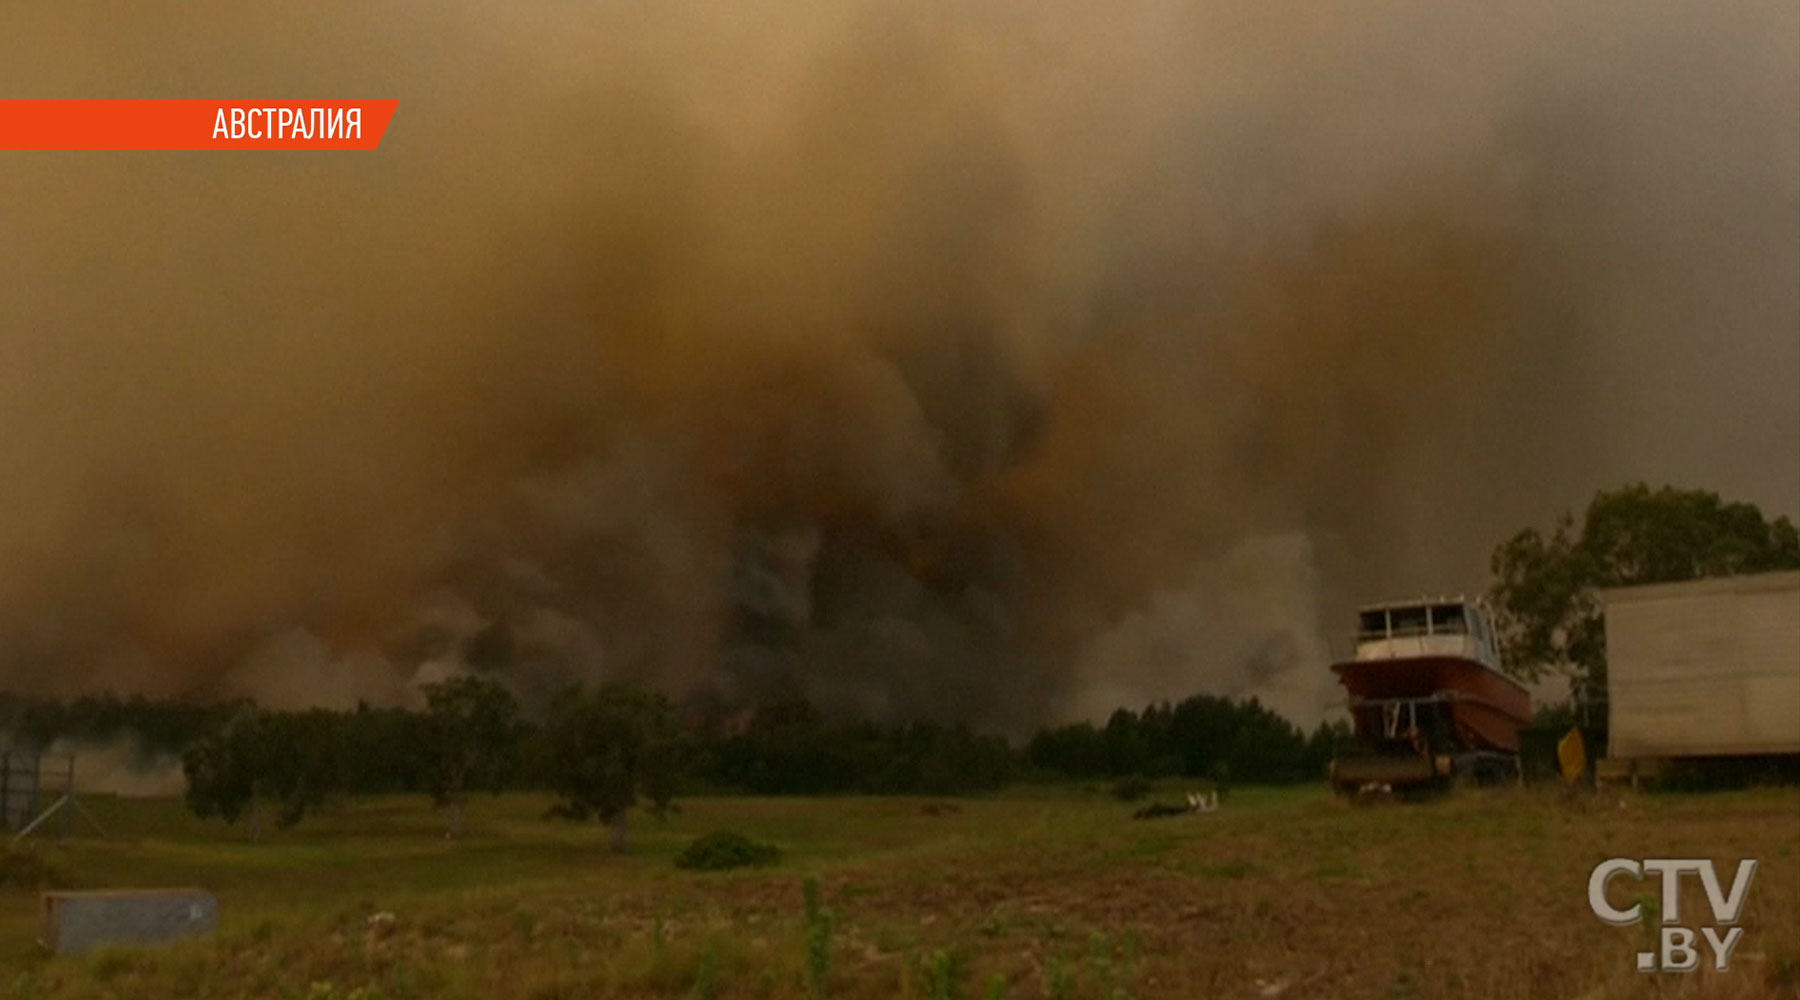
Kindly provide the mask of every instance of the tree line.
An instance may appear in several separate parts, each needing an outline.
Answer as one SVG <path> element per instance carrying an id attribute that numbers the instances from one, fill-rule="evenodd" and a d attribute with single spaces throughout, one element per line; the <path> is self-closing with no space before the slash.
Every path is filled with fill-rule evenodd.
<path id="1" fill-rule="evenodd" d="M 1040 771 L 1070 778 L 1184 777 L 1208 779 L 1214 783 L 1286 784 L 1321 779 L 1332 756 L 1351 738 L 1349 723 L 1337 719 L 1322 723 L 1309 735 L 1253 698 L 1242 702 L 1200 694 L 1177 703 L 1152 704 L 1139 714 L 1123 708 L 1114 712 L 1103 727 L 1081 723 L 1039 731 L 1024 748 L 1025 761 Z"/>
<path id="2" fill-rule="evenodd" d="M 129 738 L 146 757 L 179 754 L 187 781 L 186 802 L 196 814 L 244 824 L 255 839 L 270 825 L 292 825 L 334 795 L 397 794 L 427 795 L 447 811 L 447 835 L 461 834 L 463 806 L 471 795 L 517 789 L 553 792 L 556 815 L 607 822 L 622 845 L 626 812 L 637 805 L 660 811 L 678 793 L 962 795 L 996 790 L 1017 781 L 1182 776 L 1261 784 L 1318 779 L 1342 728 L 1322 727 L 1311 737 L 1258 703 L 1199 696 L 1177 703 L 1116 712 L 1103 728 L 1086 723 L 1043 729 L 1022 747 L 965 726 L 917 722 L 886 726 L 867 721 L 833 719 L 803 699 L 767 705 L 729 727 L 722 718 L 682 717 L 664 696 L 622 683 L 568 692 L 541 719 L 525 720 L 507 687 L 491 676 L 472 674 L 424 687 L 424 710 L 360 706 L 354 710 L 269 711 L 246 700 L 213 705 L 102 696 L 64 702 L 0 695 L 0 727 L 18 742 L 42 747 L 62 738 L 106 743 Z"/>

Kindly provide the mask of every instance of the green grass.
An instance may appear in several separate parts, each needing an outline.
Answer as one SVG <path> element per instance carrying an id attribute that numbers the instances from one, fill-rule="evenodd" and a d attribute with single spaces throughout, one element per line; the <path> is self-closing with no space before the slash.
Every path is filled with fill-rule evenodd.
<path id="1" fill-rule="evenodd" d="M 79 958 L 48 958 L 36 946 L 37 897 L 29 888 L 0 888 L 0 997 L 220 998 L 522 1000 L 607 996 L 830 997 L 978 996 L 1103 998 L 1424 996 L 1498 998 L 1783 995 L 1800 955 L 1800 794 L 1794 790 L 1596 800 L 1519 790 L 1461 793 L 1439 803 L 1351 808 L 1316 788 L 1236 789 L 1217 814 L 1139 822 L 1102 787 L 1027 787 L 932 814 L 923 798 L 689 799 L 665 823 L 634 817 L 630 853 L 611 855 L 604 827 L 544 820 L 545 799 L 523 795 L 472 801 L 463 840 L 443 840 L 443 818 L 422 799 L 351 800 L 252 845 L 237 830 L 193 819 L 175 802 L 92 798 L 85 803 L 111 835 L 39 842 L 34 850 L 73 887 L 197 885 L 219 894 L 222 927 L 215 937 L 152 950 L 115 949 Z M 1588 912 L 1584 888 L 1594 862 L 1614 856 L 1760 857 L 1733 972 L 1669 979 L 1631 972 L 1643 929 L 1605 927 Z M 732 829 L 783 850 L 775 866 L 707 874 L 678 870 L 674 858 L 701 833 Z M 802 887 L 811 878 L 820 886 L 810 921 Z"/>

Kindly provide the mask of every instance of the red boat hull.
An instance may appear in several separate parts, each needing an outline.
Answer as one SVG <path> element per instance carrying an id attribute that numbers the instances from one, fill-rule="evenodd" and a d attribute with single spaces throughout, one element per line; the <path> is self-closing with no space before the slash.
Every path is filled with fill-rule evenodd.
<path id="1" fill-rule="evenodd" d="M 1518 729 L 1531 721 L 1530 695 L 1521 685 L 1475 661 L 1451 656 L 1423 656 L 1346 661 L 1332 667 L 1350 696 L 1358 735 L 1365 738 L 1380 731 L 1380 706 L 1355 707 L 1356 701 L 1442 697 L 1462 738 L 1474 745 L 1511 753 L 1519 752 Z"/>

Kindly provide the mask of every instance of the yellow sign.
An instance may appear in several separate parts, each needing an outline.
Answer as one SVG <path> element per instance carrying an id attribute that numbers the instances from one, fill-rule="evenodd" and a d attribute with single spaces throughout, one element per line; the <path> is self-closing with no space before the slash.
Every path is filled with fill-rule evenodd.
<path id="1" fill-rule="evenodd" d="M 1567 781 L 1573 782 L 1579 779 L 1586 770 L 1587 760 L 1583 738 L 1579 728 L 1571 728 L 1567 734 L 1558 741 L 1557 754 L 1562 774 Z"/>

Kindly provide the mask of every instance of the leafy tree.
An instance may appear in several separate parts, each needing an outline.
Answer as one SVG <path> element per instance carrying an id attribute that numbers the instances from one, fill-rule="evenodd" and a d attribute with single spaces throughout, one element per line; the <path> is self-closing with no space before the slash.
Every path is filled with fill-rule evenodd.
<path id="1" fill-rule="evenodd" d="M 339 717 L 344 760 L 354 763 L 344 773 L 346 791 L 353 794 L 431 793 L 434 760 L 432 739 L 434 722 L 431 715 L 395 707 L 376 708 L 362 702 L 356 709 Z"/>
<path id="2" fill-rule="evenodd" d="M 1229 700 L 1215 696 L 1199 695 L 1183 700 L 1174 707 L 1168 728 L 1171 747 L 1179 760 L 1181 774 L 1191 777 L 1221 778 L 1229 768 L 1227 760 L 1233 733 L 1237 725 L 1238 709 Z"/>
<path id="3" fill-rule="evenodd" d="M 672 798 L 679 762 L 672 711 L 665 697 L 624 684 L 608 684 L 591 693 L 569 691 L 554 708 L 546 732 L 550 761 L 550 781 L 560 799 L 552 814 L 581 821 L 595 816 L 612 827 L 614 852 L 625 850 L 628 809 L 646 800 L 655 816 L 662 816 Z"/>
<path id="4" fill-rule="evenodd" d="M 303 713 L 265 713 L 247 705 L 215 732 L 190 748 L 184 756 L 184 770 L 188 783 L 186 802 L 195 815 L 205 818 L 216 815 L 231 823 L 248 813 L 251 840 L 261 840 L 263 803 L 278 806 L 277 821 L 280 826 L 292 826 L 317 806 L 337 784 L 341 770 L 333 714 L 322 711 Z"/>
<path id="5" fill-rule="evenodd" d="M 1241 701 L 1199 694 L 1174 705 L 1150 705 L 1140 714 L 1123 709 L 1114 712 L 1103 730 L 1085 722 L 1041 731 L 1029 742 L 1024 755 L 1033 767 L 1074 778 L 1178 775 L 1223 783 L 1229 780 L 1278 783 L 1302 780 L 1313 775 L 1308 739 L 1294 725 L 1253 698 Z"/>
<path id="6" fill-rule="evenodd" d="M 1232 730 L 1222 769 L 1214 779 L 1255 783 L 1289 783 L 1312 776 L 1306 773 L 1306 737 L 1296 726 L 1252 697 L 1236 706 L 1236 725 Z"/>
<path id="7" fill-rule="evenodd" d="M 495 794 L 501 791 L 516 765 L 520 734 L 517 703 L 507 688 L 489 677 L 470 674 L 423 686 L 428 705 L 427 726 L 427 782 L 436 804 L 451 808 L 451 822 L 447 837 L 458 837 L 462 834 L 464 806 L 469 789 L 483 789 Z"/>
<path id="8" fill-rule="evenodd" d="M 879 733 L 864 733 L 832 726 L 820 711 L 808 701 L 797 699 L 763 706 L 754 713 L 743 733 L 729 741 L 724 753 L 728 781 L 760 794 L 824 794 L 852 790 L 859 774 L 870 765 L 882 766 L 893 763 L 892 746 L 883 746 L 873 761 L 857 753 L 858 745 L 874 741 L 887 742 Z"/>
<path id="9" fill-rule="evenodd" d="M 188 806 L 199 818 L 222 817 L 228 824 L 235 823 L 251 804 L 255 793 L 255 775 L 259 769 L 261 733 L 254 709 L 247 709 L 226 722 L 219 730 L 195 743 L 183 756 L 183 769 L 187 784 L 185 798 Z"/>
<path id="10" fill-rule="evenodd" d="M 1108 760 L 1105 736 L 1090 723 L 1084 722 L 1040 730 L 1028 743 L 1025 753 L 1028 762 L 1034 767 L 1058 773 L 1068 778 L 1089 778 L 1107 773 Z"/>
<path id="11" fill-rule="evenodd" d="M 1111 715 L 1103 732 L 1107 772 L 1116 775 L 1135 775 L 1145 773 L 1151 754 L 1146 732 L 1137 715 L 1128 709 L 1119 708 Z"/>
<path id="12" fill-rule="evenodd" d="M 1305 759 L 1305 769 L 1308 776 L 1316 778 L 1324 776 L 1331 760 L 1355 743 L 1353 726 L 1347 719 L 1323 720 L 1307 740 Z"/>
<path id="13" fill-rule="evenodd" d="M 804 698 L 767 704 L 754 713 L 740 732 L 727 736 L 716 733 L 702 741 L 696 776 L 715 785 L 764 794 L 812 795 L 857 793 L 950 795 L 1002 787 L 1011 777 L 1014 763 L 1012 749 L 1002 737 L 976 734 L 966 727 L 917 722 L 887 728 L 868 721 L 832 721 Z"/>
<path id="14" fill-rule="evenodd" d="M 1537 680 L 1551 671 L 1568 673 L 1576 694 L 1605 687 L 1604 627 L 1597 594 L 1601 588 L 1684 581 L 1700 578 L 1800 568 L 1800 534 L 1785 516 L 1770 520 L 1753 504 L 1724 501 L 1715 493 L 1666 487 L 1654 490 L 1641 483 L 1595 494 L 1578 529 L 1573 517 L 1565 512 L 1549 536 L 1529 527 L 1498 546 L 1490 559 L 1495 582 L 1490 593 L 1507 671 L 1525 680 Z"/>

